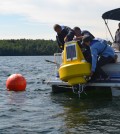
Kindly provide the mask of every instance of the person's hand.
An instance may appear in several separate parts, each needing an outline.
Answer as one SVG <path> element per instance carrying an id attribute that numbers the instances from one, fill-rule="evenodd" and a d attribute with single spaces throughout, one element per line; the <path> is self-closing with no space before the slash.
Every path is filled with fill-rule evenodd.
<path id="1" fill-rule="evenodd" d="M 75 41 L 79 41 L 81 39 L 77 38 L 72 39 Z"/>
<path id="2" fill-rule="evenodd" d="M 64 39 L 64 42 L 68 42 L 68 40 L 66 36 Z"/>
<path id="3" fill-rule="evenodd" d="M 80 37 L 76 37 L 75 36 L 74 41 L 82 40 L 82 37 L 84 36 L 78 36 Z"/>

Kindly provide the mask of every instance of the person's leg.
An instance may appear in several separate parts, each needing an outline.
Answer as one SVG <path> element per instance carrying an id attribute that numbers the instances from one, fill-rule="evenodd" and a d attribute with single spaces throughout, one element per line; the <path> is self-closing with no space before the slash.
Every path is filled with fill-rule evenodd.
<path id="1" fill-rule="evenodd" d="M 93 75 L 91 79 L 93 79 L 93 80 L 97 78 L 100 78 L 100 76 L 103 78 L 108 78 L 108 75 L 103 71 L 101 67 L 109 63 L 113 63 L 114 61 L 114 59 L 113 58 L 109 56 L 110 57 L 103 57 L 103 56 L 99 58 L 96 68 L 95 73 Z"/>
<path id="2" fill-rule="evenodd" d="M 97 66 L 103 66 L 109 63 L 114 63 L 114 58 L 110 57 L 112 56 L 106 57 L 101 56 L 98 61 Z"/>
<path id="3" fill-rule="evenodd" d="M 102 78 L 107 78 L 108 76 L 103 70 L 101 67 L 109 63 L 113 63 L 114 61 L 114 59 L 113 58 L 109 56 L 110 57 L 104 57 L 102 55 L 98 61 L 96 69 L 95 73 L 96 71 L 96 75 L 97 74 L 100 76 L 104 77 Z"/>

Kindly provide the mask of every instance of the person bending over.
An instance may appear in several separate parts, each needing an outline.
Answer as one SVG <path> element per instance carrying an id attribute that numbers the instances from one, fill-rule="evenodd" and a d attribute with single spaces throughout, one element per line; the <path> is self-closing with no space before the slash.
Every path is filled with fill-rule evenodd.
<path id="1" fill-rule="evenodd" d="M 60 49 L 64 50 L 64 43 L 70 41 L 72 41 L 74 37 L 74 32 L 70 27 L 66 26 L 62 26 L 58 24 L 55 24 L 53 28 L 54 28 L 55 32 L 57 33 L 56 38 L 58 45 Z"/>
<path id="2" fill-rule="evenodd" d="M 89 31 L 85 30 L 81 31 L 82 30 L 78 27 L 75 27 L 73 28 L 74 32 L 75 35 L 74 40 L 81 40 L 82 42 L 82 37 L 86 35 L 92 36 L 90 37 L 94 39 L 95 38 Z"/>
<path id="3" fill-rule="evenodd" d="M 89 31 L 85 30 L 81 31 L 82 30 L 78 27 L 75 27 L 73 28 L 74 32 L 74 36 L 75 34 L 74 39 L 75 41 L 79 41 L 80 45 L 81 44 L 83 36 L 88 35 L 93 39 L 95 38 Z M 82 51 L 86 61 L 90 63 L 92 62 L 91 52 L 90 51 L 90 47 L 88 46 L 83 45 L 81 46 L 85 49 L 82 49 L 85 51 Z"/>
<path id="4" fill-rule="evenodd" d="M 110 63 L 114 63 L 115 61 L 115 54 L 113 48 L 107 44 L 107 41 L 99 38 L 95 38 L 93 39 L 89 36 L 84 36 L 82 40 L 84 44 L 85 45 L 90 46 L 91 53 L 92 57 L 92 61 L 91 74 L 91 80 L 94 80 L 98 78 L 102 78 L 101 77 L 107 80 L 108 78 L 109 80 L 109 76 L 103 71 L 101 67 L 106 64 Z"/>

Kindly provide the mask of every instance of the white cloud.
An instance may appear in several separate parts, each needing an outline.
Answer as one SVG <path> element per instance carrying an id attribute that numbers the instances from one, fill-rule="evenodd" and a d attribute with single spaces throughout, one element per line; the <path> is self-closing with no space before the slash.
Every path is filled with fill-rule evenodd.
<path id="1" fill-rule="evenodd" d="M 48 23 L 53 23 L 57 22 L 62 23 L 79 23 L 79 21 L 84 20 L 90 19 L 91 17 L 93 18 L 97 16 L 97 12 L 100 16 L 99 12 L 101 13 L 105 11 L 105 7 L 109 8 L 116 7 L 114 6 L 120 4 L 119 0 L 114 0 L 114 2 L 107 0 L 103 2 L 102 0 L 80 0 L 40 0 L 5 0 L 1 2 L 0 7 L 0 13 L 7 14 L 18 14 L 26 17 L 30 21 L 34 21 Z M 104 9 L 101 8 L 104 7 Z M 117 4 L 114 4 L 115 3 Z"/>
<path id="2" fill-rule="evenodd" d="M 103 27 L 102 25 L 101 27 L 102 20 L 101 16 L 105 11 L 113 9 L 118 7 L 120 4 L 119 0 L 109 1 L 111 0 L 102 1 L 104 0 L 5 0 L 0 2 L 0 14 L 14 14 L 22 16 L 29 22 L 33 22 L 44 23 L 51 26 L 56 23 L 64 24 L 72 27 L 77 26 L 77 25 L 84 28 L 85 27 L 87 27 L 94 31 L 95 30 L 97 30 L 97 27 L 100 33 Z"/>

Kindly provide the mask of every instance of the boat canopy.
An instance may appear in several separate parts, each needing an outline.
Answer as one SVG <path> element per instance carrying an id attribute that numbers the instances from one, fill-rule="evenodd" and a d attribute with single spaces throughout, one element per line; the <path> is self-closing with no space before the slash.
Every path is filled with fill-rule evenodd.
<path id="1" fill-rule="evenodd" d="M 120 21 L 120 8 L 116 8 L 118 9 L 114 9 L 106 12 L 102 15 L 103 20 L 104 19 L 116 20 Z"/>

